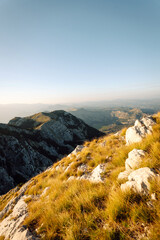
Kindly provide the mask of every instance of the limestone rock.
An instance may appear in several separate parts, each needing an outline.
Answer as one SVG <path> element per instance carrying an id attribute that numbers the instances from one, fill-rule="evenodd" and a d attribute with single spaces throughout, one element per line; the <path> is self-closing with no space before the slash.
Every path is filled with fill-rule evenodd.
<path id="1" fill-rule="evenodd" d="M 129 174 L 128 179 L 130 181 L 128 181 L 120 186 L 123 191 L 127 189 L 130 189 L 141 194 L 148 194 L 148 193 L 150 189 L 150 185 L 149 181 L 153 180 L 157 175 L 153 170 L 147 167 L 143 167 L 145 168 L 139 168 L 139 169 L 134 171 Z"/>
<path id="2" fill-rule="evenodd" d="M 35 237 L 34 237 L 30 231 L 25 227 L 22 226 L 22 224 L 27 215 L 27 205 L 25 202 L 25 196 L 23 196 L 17 203 L 13 209 L 13 212 L 0 223 L 0 236 L 5 236 L 5 240 L 9 239 L 12 240 L 37 240 L 41 238 Z"/>
<path id="3" fill-rule="evenodd" d="M 136 120 L 134 126 L 127 129 L 126 134 L 126 144 L 130 144 L 132 143 L 139 142 L 148 134 L 152 133 L 152 127 L 155 123 L 155 122 L 152 117 L 148 116 L 149 117 L 145 117 L 140 120 Z"/>
<path id="4" fill-rule="evenodd" d="M 88 168 L 87 164 L 82 163 L 84 164 L 79 165 L 77 169 L 77 171 L 81 171 L 86 172 Z"/>
<path id="5" fill-rule="evenodd" d="M 53 151 L 51 154 L 51 148 L 48 152 L 47 144 L 44 140 L 42 148 L 38 138 L 33 141 L 34 133 L 29 133 L 28 136 L 24 136 L 28 132 L 19 132 L 17 128 L 15 133 L 14 131 L 15 129 L 14 127 L 9 127 L 10 129 L 6 126 L 4 129 L 0 124 L 0 166 L 1 164 L 0 171 L 0 194 L 6 193 L 8 191 L 12 188 L 16 186 L 17 184 L 26 182 L 28 180 L 33 176 L 44 170 L 53 163 L 53 159 L 57 160 L 56 159 L 57 151 L 55 154 L 55 150 L 53 147 Z M 4 130 L 8 131 L 8 135 L 2 135 Z"/>
<path id="6" fill-rule="evenodd" d="M 45 196 L 45 195 L 50 188 L 51 187 L 46 187 L 43 191 L 41 195 L 41 196 Z"/>
<path id="7" fill-rule="evenodd" d="M 142 160 L 142 157 L 145 156 L 145 152 L 143 150 L 133 149 L 130 153 L 129 151 L 128 157 L 125 162 L 125 167 L 127 171 L 132 170 L 139 167 L 140 164 Z"/>
<path id="8" fill-rule="evenodd" d="M 102 178 L 101 174 L 104 173 L 106 165 L 104 164 L 99 164 L 92 172 L 91 174 L 90 181 L 95 182 L 103 182 L 103 178 Z"/>
<path id="9" fill-rule="evenodd" d="M 125 171 L 119 173 L 118 178 L 118 180 L 127 180 L 129 175 L 131 171 L 129 171 L 125 170 Z"/>
<path id="10" fill-rule="evenodd" d="M 76 179 L 75 176 L 70 176 L 67 181 L 71 181 Z"/>
<path id="11" fill-rule="evenodd" d="M 72 161 L 66 168 L 64 172 L 67 172 L 71 167 L 73 163 Z"/>
<path id="12" fill-rule="evenodd" d="M 68 143 L 75 142 L 79 142 L 79 143 L 86 139 L 91 139 L 95 137 L 99 137 L 104 135 L 104 134 L 97 130 L 89 126 L 80 119 L 77 118 L 71 114 L 62 110 L 59 110 L 48 113 L 43 112 L 24 118 L 17 118 L 13 119 L 8 123 L 13 126 L 17 126 L 20 128 L 33 130 L 38 130 L 44 135 L 48 138 L 53 140 L 54 141 L 59 145 L 66 145 L 67 141 Z"/>
<path id="13" fill-rule="evenodd" d="M 27 189 L 27 188 L 32 181 L 31 179 L 30 181 L 29 181 L 21 187 L 22 188 L 18 191 L 18 195 L 10 200 L 8 203 L 0 213 L 0 219 L 3 218 L 3 217 L 6 213 L 7 215 L 9 211 L 12 210 L 15 205 L 21 198 L 24 194 Z M 16 192 L 17 188 L 15 188 L 15 190 Z M 14 191 L 14 189 L 12 190 L 10 191 Z"/>
<path id="14" fill-rule="evenodd" d="M 101 174 L 105 172 L 106 164 L 99 164 L 92 172 L 87 174 L 87 173 L 83 175 L 82 176 L 77 178 L 77 179 L 84 180 L 82 179 L 86 180 L 90 180 L 89 181 L 98 183 L 99 182 L 103 182 L 104 180 L 102 176 L 103 175 Z"/>
<path id="15" fill-rule="evenodd" d="M 70 153 L 75 155 L 83 150 L 81 149 L 84 149 L 84 146 L 82 145 L 76 145 L 78 146 L 74 149 L 75 150 L 71 152 L 73 153 Z"/>
<path id="16" fill-rule="evenodd" d="M 125 169 L 126 169 L 125 171 L 120 173 L 118 176 L 118 180 L 123 180 L 127 179 L 130 173 L 136 168 L 138 168 L 142 160 L 143 159 L 141 158 L 145 156 L 145 152 L 143 150 L 133 149 L 133 150 L 129 152 L 128 157 L 125 162 Z"/>

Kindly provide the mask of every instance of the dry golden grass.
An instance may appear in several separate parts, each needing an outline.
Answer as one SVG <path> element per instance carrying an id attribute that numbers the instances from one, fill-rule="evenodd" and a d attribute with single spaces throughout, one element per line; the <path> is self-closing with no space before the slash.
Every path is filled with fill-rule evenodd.
<path id="1" fill-rule="evenodd" d="M 0 236 L 0 240 L 4 240 L 5 238 L 5 236 Z"/>

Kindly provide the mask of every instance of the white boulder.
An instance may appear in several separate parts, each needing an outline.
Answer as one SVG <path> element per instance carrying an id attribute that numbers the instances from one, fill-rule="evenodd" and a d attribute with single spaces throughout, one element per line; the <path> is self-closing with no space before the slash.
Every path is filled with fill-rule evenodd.
<path id="1" fill-rule="evenodd" d="M 139 167 L 140 164 L 142 160 L 143 156 L 145 156 L 145 152 L 143 150 L 133 149 L 130 153 L 129 151 L 128 157 L 125 162 L 125 167 L 127 171 L 132 170 Z"/>
<path id="2" fill-rule="evenodd" d="M 139 169 L 134 171 L 129 174 L 128 179 L 129 181 L 121 185 L 121 190 L 124 191 L 128 189 L 129 189 L 141 194 L 148 194 L 148 193 L 150 189 L 150 185 L 149 181 L 150 181 L 157 177 L 157 174 L 151 169 L 147 167 L 143 167 L 145 168 L 139 168 Z"/>
<path id="3" fill-rule="evenodd" d="M 107 164 L 99 164 L 92 172 L 91 174 L 90 181 L 95 182 L 103 182 L 103 178 L 102 178 L 101 174 L 104 173 L 106 165 Z"/>
<path id="4" fill-rule="evenodd" d="M 134 169 L 139 167 L 139 166 L 142 161 L 142 159 L 145 155 L 145 151 L 136 149 L 133 149 L 133 150 L 129 152 L 128 157 L 125 162 L 125 168 L 126 170 L 122 172 L 120 172 L 118 176 L 118 180 L 123 180 L 127 179 L 129 175 Z"/>
<path id="5" fill-rule="evenodd" d="M 124 180 L 128 179 L 128 175 L 130 174 L 130 171 L 125 170 L 125 171 L 119 173 L 118 178 L 118 180 Z"/>
<path id="6" fill-rule="evenodd" d="M 140 120 L 136 120 L 134 126 L 127 129 L 126 134 L 126 144 L 128 145 L 136 142 L 140 142 L 147 134 L 151 134 L 152 132 L 152 127 L 155 123 L 155 122 L 152 117 L 148 116 L 149 117 L 145 117 Z"/>
<path id="7" fill-rule="evenodd" d="M 98 183 L 99 182 L 103 182 L 104 180 L 102 176 L 102 172 L 103 173 L 105 172 L 106 164 L 99 164 L 91 173 L 85 174 L 80 177 L 76 178 L 80 180 L 84 179 L 87 180 L 88 180 L 92 182 Z"/>

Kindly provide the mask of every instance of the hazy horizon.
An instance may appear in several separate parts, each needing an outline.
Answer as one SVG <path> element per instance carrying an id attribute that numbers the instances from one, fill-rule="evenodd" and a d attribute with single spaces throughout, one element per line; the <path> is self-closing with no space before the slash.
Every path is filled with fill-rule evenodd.
<path id="1" fill-rule="evenodd" d="M 20 103 L 16 104 L 1 104 L 0 102 L 0 123 L 7 123 L 12 119 L 15 117 L 25 117 L 41 112 L 49 112 L 57 110 L 61 110 L 70 111 L 81 109 L 94 111 L 99 110 L 105 111 L 107 109 L 111 109 L 125 107 L 123 108 L 129 107 L 127 108 L 151 109 L 155 111 L 160 111 L 160 99 L 158 98 L 156 99 L 134 99 L 130 100 L 126 99 L 107 101 L 98 101 L 73 103 L 55 104 L 43 104 L 39 103 L 35 104 L 24 104 Z"/>
<path id="2" fill-rule="evenodd" d="M 94 100 L 89 100 L 87 101 L 83 100 L 79 101 L 65 102 L 55 102 L 47 103 L 41 102 L 31 103 L 23 102 L 3 103 L 0 102 L 0 105 L 32 105 L 64 105 L 68 106 L 73 105 L 78 105 L 89 104 L 100 103 L 100 104 L 104 102 L 109 103 L 121 101 L 120 102 L 121 105 L 121 102 L 134 102 L 153 101 L 160 101 L 160 96 L 156 96 L 158 97 L 138 98 L 116 98 L 110 99 Z"/>

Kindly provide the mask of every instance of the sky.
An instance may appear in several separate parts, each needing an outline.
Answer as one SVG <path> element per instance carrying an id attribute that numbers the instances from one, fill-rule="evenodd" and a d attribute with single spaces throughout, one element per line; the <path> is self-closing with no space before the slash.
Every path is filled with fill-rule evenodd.
<path id="1" fill-rule="evenodd" d="M 17 103 L 61 103 L 109 100 L 120 98 L 130 98 L 134 99 L 147 98 L 156 98 L 160 96 L 160 0 L 154 0 L 57 0 L 0 0 L 0 104 Z"/>

